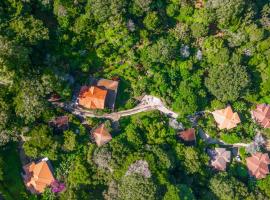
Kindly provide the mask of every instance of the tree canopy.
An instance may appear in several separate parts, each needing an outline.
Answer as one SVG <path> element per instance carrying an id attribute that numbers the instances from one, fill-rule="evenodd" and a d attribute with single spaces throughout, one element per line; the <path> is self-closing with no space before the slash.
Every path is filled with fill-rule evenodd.
<path id="1" fill-rule="evenodd" d="M 246 93 L 249 82 L 249 77 L 245 67 L 237 65 L 223 65 L 215 67 L 211 67 L 208 72 L 208 76 L 205 81 L 206 86 L 213 95 L 219 100 L 224 102 L 233 101 L 237 100 L 239 97 L 243 97 Z"/>
<path id="2" fill-rule="evenodd" d="M 268 152 L 264 145 L 260 149 L 254 139 L 258 132 L 266 142 L 270 140 L 269 131 L 253 120 L 250 111 L 255 109 L 258 104 L 270 104 L 270 2 L 264 0 L 106 0 L 0 0 L 0 199 L 48 199 L 52 200 L 81 199 L 176 199 L 270 199 L 269 174 L 265 179 L 259 180 L 249 177 L 245 159 L 254 151 Z M 177 120 L 172 114 L 167 115 L 157 110 L 122 117 L 118 120 L 82 116 L 81 110 L 72 115 L 72 108 L 85 109 L 77 105 L 77 99 L 81 86 L 95 84 L 93 80 L 101 78 L 119 81 L 114 109 L 92 110 L 84 110 L 90 115 L 100 115 L 127 110 L 139 105 L 144 95 L 151 95 L 161 100 L 164 106 L 177 114 Z M 60 183 L 65 185 L 65 190 L 55 193 L 49 186 L 42 195 L 34 195 L 27 191 L 21 176 L 23 166 L 31 161 L 37 162 L 48 156 L 55 177 Z M 239 158 L 233 156 L 225 172 L 218 172 L 210 167 L 208 150 L 221 146 L 219 141 L 226 144 L 241 143 L 247 144 L 249 148 L 239 148 Z M 229 130 L 224 129 L 220 130 L 212 115 L 213 110 L 223 109 L 228 105 L 239 114 L 241 123 Z M 101 123 L 105 123 L 112 137 L 108 143 L 98 147 L 92 133 Z M 194 127 L 196 141 L 186 143 L 179 138 L 180 132 Z M 53 123 L 60 116 L 68 116 L 68 126 L 63 130 Z M 213 140 L 205 138 L 203 133 L 208 134 Z M 53 97 L 60 100 L 52 103 Z M 107 116 L 119 117 L 115 113 Z M 113 96 L 109 90 L 108 97 Z M 161 109 L 154 105 L 153 109 Z M 224 145 L 229 151 L 233 150 Z"/>

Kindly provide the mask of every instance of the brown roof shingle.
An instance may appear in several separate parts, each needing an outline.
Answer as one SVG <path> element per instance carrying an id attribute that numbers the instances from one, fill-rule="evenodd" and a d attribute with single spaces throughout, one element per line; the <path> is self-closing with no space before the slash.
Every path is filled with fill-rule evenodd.
<path id="1" fill-rule="evenodd" d="M 266 153 L 262 154 L 264 153 L 257 152 L 250 157 L 246 158 L 246 161 L 248 169 L 250 174 L 258 179 L 260 179 L 265 178 L 268 173 L 269 175 L 269 169 L 268 165 L 270 164 L 270 160 L 268 154 Z"/>
<path id="2" fill-rule="evenodd" d="M 226 130 L 233 128 L 237 126 L 237 124 L 241 122 L 241 121 L 238 114 L 232 110 L 231 106 L 227 106 L 225 109 L 217 110 L 213 112 L 212 113 L 216 122 L 217 122 L 219 129 L 228 129 Z"/>
<path id="3" fill-rule="evenodd" d="M 252 117 L 255 121 L 259 123 L 263 128 L 270 128 L 270 106 L 265 104 L 260 104 L 258 105 L 257 105 L 256 109 L 251 111 Z"/>

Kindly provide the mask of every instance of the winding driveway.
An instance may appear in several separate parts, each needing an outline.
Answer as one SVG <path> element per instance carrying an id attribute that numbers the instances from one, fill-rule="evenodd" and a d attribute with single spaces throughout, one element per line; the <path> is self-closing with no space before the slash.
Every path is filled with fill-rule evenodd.
<path id="1" fill-rule="evenodd" d="M 164 104 L 159 98 L 149 95 L 145 95 L 137 106 L 131 109 L 126 110 L 117 112 L 101 114 L 98 114 L 90 110 L 85 109 L 73 104 L 74 103 L 51 102 L 55 105 L 64 109 L 73 114 L 83 118 L 88 117 L 103 118 L 110 119 L 113 121 L 117 121 L 122 117 L 133 115 L 142 112 L 150 111 L 154 110 L 158 110 L 169 117 L 177 120 L 178 114 L 167 108 Z M 246 147 L 250 144 L 241 143 L 229 144 L 223 141 L 218 139 L 212 138 L 206 133 L 201 129 L 199 129 L 199 135 L 206 143 L 211 144 L 217 144 L 225 146 L 242 147 Z M 197 112 L 195 115 L 207 112 L 210 112 L 208 111 L 205 111 L 201 112 Z M 192 118 L 189 119 L 193 122 L 193 125 L 195 125 L 193 120 L 191 120 Z"/>
<path id="2" fill-rule="evenodd" d="M 245 148 L 249 146 L 249 144 L 243 143 L 239 143 L 229 144 L 223 141 L 223 140 L 212 138 L 200 128 L 199 127 L 198 132 L 200 137 L 208 144 L 217 144 L 225 146 L 236 147 L 245 147 Z"/>
<path id="3" fill-rule="evenodd" d="M 63 108 L 68 111 L 74 114 L 75 115 L 85 118 L 86 117 L 105 118 L 110 119 L 114 121 L 117 121 L 122 117 L 133 115 L 138 113 L 143 112 L 154 110 L 158 110 L 168 116 L 175 119 L 178 117 L 178 114 L 168 109 L 160 99 L 156 97 L 148 95 L 145 95 L 137 106 L 131 109 L 126 110 L 117 112 L 101 114 L 98 114 L 94 112 L 80 107 L 71 103 L 69 103 L 53 102 L 53 104 Z"/>

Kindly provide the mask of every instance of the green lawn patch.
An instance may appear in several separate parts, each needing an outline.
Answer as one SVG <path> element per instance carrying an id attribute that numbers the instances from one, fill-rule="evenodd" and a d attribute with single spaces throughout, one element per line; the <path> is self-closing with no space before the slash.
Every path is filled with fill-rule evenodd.
<path id="1" fill-rule="evenodd" d="M 221 134 L 221 138 L 220 136 L 221 140 L 222 140 L 227 143 L 230 144 L 239 143 L 241 142 L 241 138 L 235 133 L 231 133 L 227 134 Z"/>

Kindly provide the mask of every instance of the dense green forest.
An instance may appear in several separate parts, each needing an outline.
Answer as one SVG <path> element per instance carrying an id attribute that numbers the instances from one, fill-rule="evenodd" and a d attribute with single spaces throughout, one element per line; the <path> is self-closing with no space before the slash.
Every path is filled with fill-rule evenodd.
<path id="1" fill-rule="evenodd" d="M 90 140 L 88 128 L 83 125 L 78 117 L 52 105 L 48 100 L 51 94 L 56 93 L 60 95 L 63 102 L 71 101 L 76 90 L 87 82 L 89 77 L 118 78 L 119 82 L 115 111 L 133 108 L 138 102 L 137 98 L 145 94 L 159 97 L 166 105 L 179 115 L 178 120 L 187 128 L 193 127 L 188 117 L 199 111 L 211 111 L 223 108 L 229 105 L 240 115 L 241 123 L 235 129 L 219 131 L 210 113 L 199 119 L 196 131 L 200 128 L 207 132 L 211 137 L 221 139 L 229 144 L 252 142 L 257 132 L 261 133 L 266 140 L 270 138 L 270 131 L 261 127 L 251 119 L 250 111 L 259 103 L 270 104 L 270 5 L 269 0 L 97 0 L 0 0 L 0 195 L 6 200 L 40 199 L 45 200 L 101 199 L 110 200 L 190 200 L 194 199 L 207 200 L 227 200 L 234 199 L 261 200 L 270 199 L 270 175 L 263 179 L 258 180 L 249 176 L 245 160 L 251 153 L 240 147 L 241 163 L 233 159 L 225 172 L 217 172 L 210 167 L 206 149 L 219 146 L 215 144 L 209 145 L 197 135 L 196 146 L 188 146 L 176 139 L 177 131 L 169 126 L 169 118 L 158 111 L 146 112 L 120 119 L 118 129 L 111 128 L 112 139 L 109 143 L 99 147 Z M 21 176 L 22 166 L 20 154 L 23 149 L 28 160 L 33 160 L 48 157 L 53 167 L 54 175 L 59 181 L 65 184 L 65 190 L 55 194 L 49 187 L 40 195 L 35 195 L 26 190 Z M 61 115 L 69 116 L 69 129 L 59 133 L 55 132 L 49 124 L 50 120 Z M 127 175 L 130 166 L 142 160 L 151 177 L 138 173 Z M 113 127 L 113 122 L 104 119 L 86 118 L 87 124 L 92 128 L 103 122 Z M 22 142 L 22 136 L 26 138 L 26 142 Z M 265 152 L 264 148 L 255 150 Z"/>

